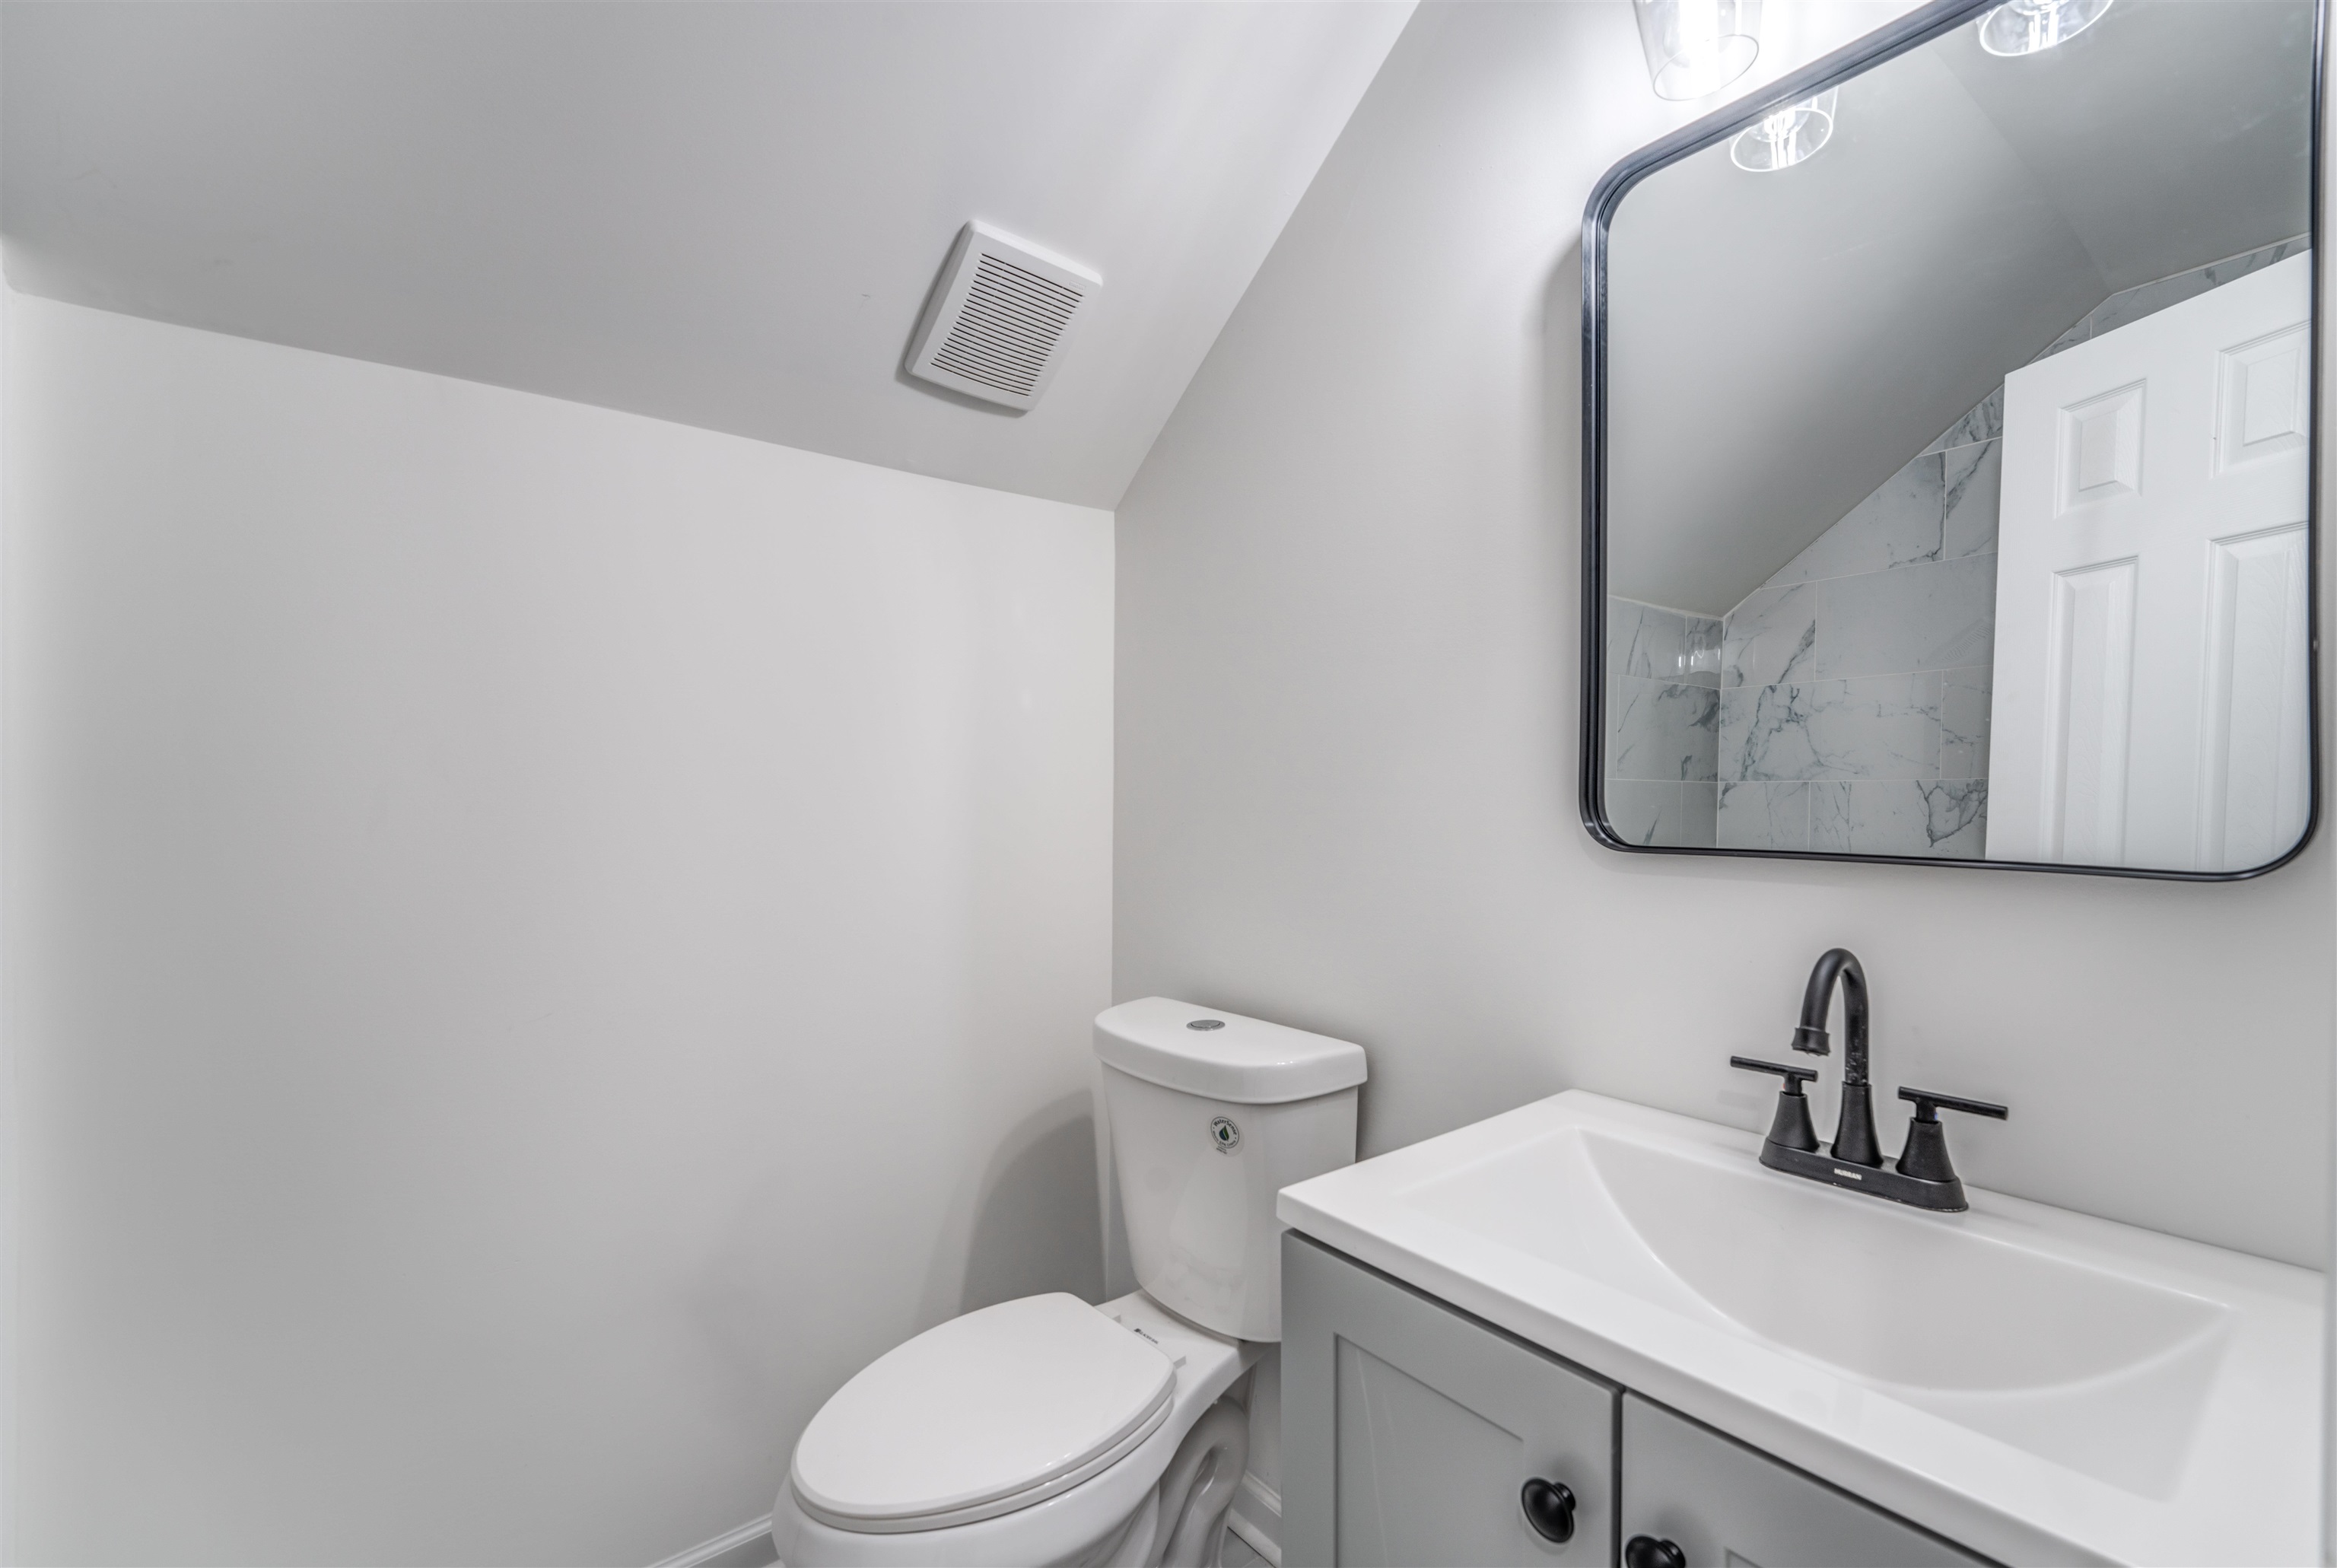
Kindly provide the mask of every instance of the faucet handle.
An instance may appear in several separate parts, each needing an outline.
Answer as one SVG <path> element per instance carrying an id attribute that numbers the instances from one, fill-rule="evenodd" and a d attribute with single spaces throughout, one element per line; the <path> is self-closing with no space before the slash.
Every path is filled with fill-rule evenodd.
<path id="1" fill-rule="evenodd" d="M 1817 1079 L 1817 1072 L 1734 1054 L 1728 1061 L 1733 1068 L 1776 1074 L 1784 1080 L 1767 1140 L 1769 1143 L 1813 1153 L 1818 1146 L 1805 1096 L 1802 1093 L 1803 1083 Z"/>
<path id="2" fill-rule="evenodd" d="M 1913 1119 L 1918 1123 L 1937 1123 L 1937 1110 L 1944 1109 L 2000 1120 L 2008 1119 L 2008 1108 L 2000 1104 L 1980 1102 L 1904 1087 L 1898 1090 L 1899 1097 L 1912 1102 L 1916 1108 Z"/>
<path id="3" fill-rule="evenodd" d="M 1944 1131 L 1936 1112 L 1945 1109 L 2001 1120 L 2009 1116 L 2006 1106 L 1903 1087 L 1898 1091 L 1899 1096 L 1916 1106 L 1896 1168 L 1903 1175 L 1938 1183 L 1957 1182 L 1957 1207 L 1961 1208 L 1961 1185 L 1947 1151 Z"/>
<path id="4" fill-rule="evenodd" d="M 1804 1069 L 1738 1055 L 1729 1057 L 1729 1064 L 1734 1068 L 1778 1075 L 1785 1080 L 1781 1093 L 1800 1095 L 1802 1083 L 1817 1080 L 1820 1075 L 1815 1070 Z"/>

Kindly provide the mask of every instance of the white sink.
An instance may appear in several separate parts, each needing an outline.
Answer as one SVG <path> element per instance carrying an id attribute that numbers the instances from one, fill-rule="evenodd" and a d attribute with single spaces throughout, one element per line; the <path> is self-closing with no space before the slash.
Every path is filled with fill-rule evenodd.
<path id="1" fill-rule="evenodd" d="M 1756 1135 L 1575 1092 L 1286 1190 L 1280 1216 L 1296 1229 L 1980 1550 L 2010 1561 L 2317 1562 L 2321 1275 L 1975 1190 L 1968 1214 L 1935 1215 L 1761 1168 Z"/>
<path id="2" fill-rule="evenodd" d="M 2144 1495 L 2166 1495 L 2195 1433 L 2200 1406 L 2228 1339 L 2232 1309 L 2212 1299 L 2094 1267 L 1909 1210 L 1766 1171 L 1733 1150 L 1648 1141 L 1573 1123 L 1421 1187 L 1413 1197 L 1423 1211 L 1560 1264 L 1607 1263 L 1603 1276 L 1654 1305 L 1734 1326 L 1925 1408 Z"/>

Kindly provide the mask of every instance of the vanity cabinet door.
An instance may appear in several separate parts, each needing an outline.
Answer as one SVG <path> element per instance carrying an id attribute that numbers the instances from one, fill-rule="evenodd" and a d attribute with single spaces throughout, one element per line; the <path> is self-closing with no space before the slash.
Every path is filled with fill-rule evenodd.
<path id="1" fill-rule="evenodd" d="M 1617 1550 L 1612 1501 L 1618 1388 L 1303 1238 L 1286 1232 L 1283 1250 L 1283 1555 L 1290 1568 L 1376 1565 L 1532 1565 L 1536 1568 L 1609 1568 Z M 1571 1493 L 1571 1534 L 1563 1543 L 1547 1538 L 1529 1517 L 1525 1491 L 1537 1479 Z M 1544 1523 L 1557 1525 L 1553 1492 L 1537 1491 Z"/>
<path id="2" fill-rule="evenodd" d="M 1987 1561 L 1683 1416 L 1627 1393 L 1622 1416 L 1622 1535 L 1629 1568 L 1966 1568 Z M 1678 1556 L 1630 1545 L 1641 1538 L 1675 1546 Z"/>

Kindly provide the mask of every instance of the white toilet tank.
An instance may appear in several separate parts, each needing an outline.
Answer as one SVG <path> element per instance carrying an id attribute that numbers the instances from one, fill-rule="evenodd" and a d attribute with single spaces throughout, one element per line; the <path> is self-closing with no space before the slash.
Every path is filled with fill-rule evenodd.
<path id="1" fill-rule="evenodd" d="M 1156 996 L 1114 1006 L 1096 1019 L 1095 1045 L 1101 1061 L 1118 1183 L 1136 1279 L 1147 1295 L 1193 1323 L 1240 1339 L 1273 1342 L 1280 1338 L 1279 1235 L 1275 1196 L 1283 1187 L 1354 1162 L 1358 1088 L 1367 1075 L 1364 1051 L 1352 1043 Z"/>

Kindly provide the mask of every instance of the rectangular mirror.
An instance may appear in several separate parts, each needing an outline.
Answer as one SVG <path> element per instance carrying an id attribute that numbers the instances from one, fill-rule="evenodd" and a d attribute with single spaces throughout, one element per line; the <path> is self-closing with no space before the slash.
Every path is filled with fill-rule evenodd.
<path id="1" fill-rule="evenodd" d="M 2301 848 L 2315 820 L 2313 614 L 2319 10 L 2314 0 L 1949 0 L 1628 159 L 1602 181 L 1585 220 L 1585 821 L 1616 849 L 1923 861 L 2202 878 L 2258 875 Z"/>

